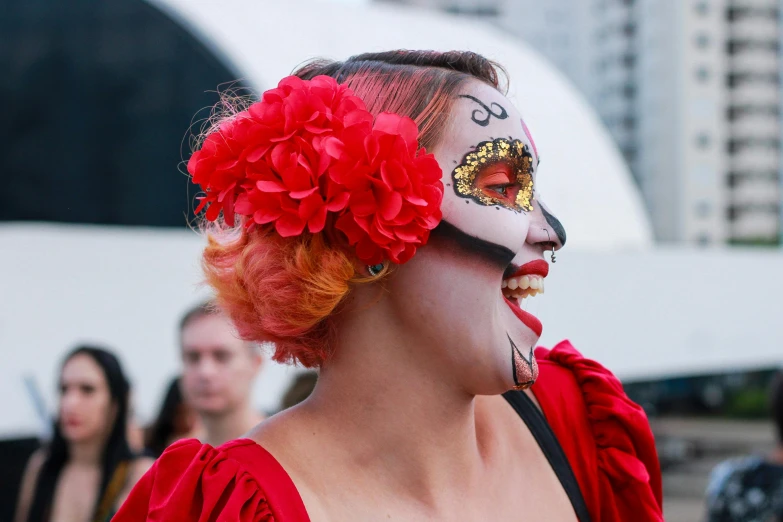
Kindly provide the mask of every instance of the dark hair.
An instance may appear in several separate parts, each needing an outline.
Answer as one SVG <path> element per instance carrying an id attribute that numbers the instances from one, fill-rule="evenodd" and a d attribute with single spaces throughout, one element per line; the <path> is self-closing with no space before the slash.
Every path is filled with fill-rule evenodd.
<path id="1" fill-rule="evenodd" d="M 76 355 L 86 355 L 92 358 L 102 370 L 107 382 L 112 401 L 117 405 L 117 414 L 101 457 L 101 479 L 94 512 L 96 514 L 114 472 L 122 462 L 132 460 L 133 456 L 127 440 L 127 422 L 130 385 L 124 374 L 119 361 L 113 353 L 100 347 L 82 345 L 72 350 L 65 358 L 61 366 L 61 370 Z M 49 518 L 58 477 L 69 459 L 68 444 L 61 432 L 59 422 L 55 421 L 52 441 L 48 444 L 47 454 L 38 477 L 31 507 L 27 522 L 47 522 Z"/>
<path id="2" fill-rule="evenodd" d="M 317 382 L 318 376 L 317 372 L 313 371 L 308 371 L 298 375 L 287 390 L 283 397 L 281 404 L 282 409 L 287 409 L 307 399 L 314 389 Z"/>
<path id="3" fill-rule="evenodd" d="M 783 444 L 783 370 L 780 370 L 773 378 L 770 385 L 769 402 L 770 412 L 774 422 L 779 442 Z"/>
<path id="4" fill-rule="evenodd" d="M 145 444 L 146 448 L 157 458 L 164 451 L 175 432 L 177 416 L 181 414 L 181 407 L 185 404 L 182 395 L 180 385 L 180 377 L 175 377 L 170 383 L 167 390 L 159 412 L 156 419 L 147 432 Z"/>
<path id="5" fill-rule="evenodd" d="M 180 335 L 188 325 L 194 320 L 204 316 L 216 315 L 221 312 L 215 300 L 209 299 L 189 308 L 183 315 L 179 323 L 179 330 Z"/>
<path id="6" fill-rule="evenodd" d="M 390 112 L 409 116 L 416 121 L 419 128 L 419 145 L 429 150 L 439 142 L 451 111 L 451 105 L 459 88 L 468 80 L 478 80 L 505 94 L 506 85 L 501 85 L 501 78 L 506 79 L 507 75 L 502 66 L 476 53 L 465 51 L 394 50 L 356 55 L 344 61 L 315 60 L 299 68 L 294 74 L 303 79 L 310 79 L 321 74 L 335 78 L 339 84 L 345 83 L 362 99 L 371 113 Z"/>

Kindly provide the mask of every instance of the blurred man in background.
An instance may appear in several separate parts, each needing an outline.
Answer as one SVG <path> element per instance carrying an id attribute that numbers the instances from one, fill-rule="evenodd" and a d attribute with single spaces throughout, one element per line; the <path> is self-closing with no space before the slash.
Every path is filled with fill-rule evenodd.
<path id="1" fill-rule="evenodd" d="M 195 306 L 185 314 L 180 323 L 181 356 L 183 361 L 182 390 L 185 401 L 197 414 L 203 429 L 203 442 L 215 446 L 240 437 L 261 421 L 264 417 L 252 408 L 251 394 L 254 382 L 262 363 L 262 357 L 258 346 L 240 339 L 229 318 L 211 301 Z"/>

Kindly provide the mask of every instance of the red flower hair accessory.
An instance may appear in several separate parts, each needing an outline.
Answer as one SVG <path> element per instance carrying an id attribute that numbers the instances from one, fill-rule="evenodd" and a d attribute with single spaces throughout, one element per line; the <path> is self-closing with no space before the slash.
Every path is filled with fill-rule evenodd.
<path id="1" fill-rule="evenodd" d="M 188 163 L 188 172 L 205 193 L 196 211 L 206 208 L 206 220 L 215 221 L 222 211 L 226 223 L 233 227 L 236 215 L 243 216 L 244 227 L 272 224 L 282 237 L 297 236 L 307 230 L 312 233 L 322 232 L 331 213 L 336 228 L 344 233 L 361 261 L 371 266 L 388 259 L 398 263 L 408 262 L 419 246 L 426 244 L 430 232 L 443 218 L 440 209 L 443 193 L 440 168 L 433 155 L 417 147 L 418 128 L 411 118 L 383 112 L 374 120 L 362 101 L 347 87 L 324 75 L 306 80 L 292 76 L 282 79 L 277 88 L 265 92 L 261 100 L 222 124 L 207 136 L 201 148 L 192 155 Z"/>

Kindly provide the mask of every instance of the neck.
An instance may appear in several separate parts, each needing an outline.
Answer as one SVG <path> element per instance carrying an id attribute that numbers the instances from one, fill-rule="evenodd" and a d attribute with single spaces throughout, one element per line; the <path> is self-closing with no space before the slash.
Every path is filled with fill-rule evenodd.
<path id="1" fill-rule="evenodd" d="M 442 367 L 427 356 L 437 351 L 391 325 L 382 313 L 361 314 L 360 321 L 346 320 L 339 328 L 341 334 L 334 357 L 321 371 L 317 386 L 310 398 L 302 404 L 301 413 L 329 440 L 337 444 L 337 457 L 353 464 L 352 468 L 368 474 L 367 481 L 381 481 L 385 490 L 407 496 L 434 508 L 449 501 L 448 492 L 466 491 L 479 480 L 486 456 L 477 433 L 474 397 L 443 373 Z"/>
<path id="2" fill-rule="evenodd" d="M 88 442 L 70 443 L 68 446 L 68 462 L 73 465 L 80 466 L 100 466 L 104 444 L 93 441 Z"/>
<path id="3" fill-rule="evenodd" d="M 203 432 L 202 442 L 209 444 L 215 447 L 219 446 L 227 442 L 241 437 L 256 425 L 263 420 L 263 416 L 255 412 L 250 406 L 248 401 L 233 409 L 218 413 L 201 413 L 199 416 L 202 424 Z"/>

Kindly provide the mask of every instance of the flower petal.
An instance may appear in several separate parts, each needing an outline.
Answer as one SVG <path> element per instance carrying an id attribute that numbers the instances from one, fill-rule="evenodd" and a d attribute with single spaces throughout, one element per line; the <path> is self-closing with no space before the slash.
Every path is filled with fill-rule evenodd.
<path id="1" fill-rule="evenodd" d="M 275 230 L 283 237 L 291 237 L 299 235 L 303 232 L 305 225 L 305 221 L 295 214 L 288 213 L 284 213 L 280 218 L 275 221 Z"/>
<path id="2" fill-rule="evenodd" d="M 381 194 L 378 208 L 384 220 L 392 220 L 400 213 L 403 203 L 403 199 L 399 192 L 385 192 Z"/>
<path id="3" fill-rule="evenodd" d="M 289 190 L 281 182 L 273 180 L 263 180 L 256 182 L 255 186 L 262 192 L 283 192 Z"/>

